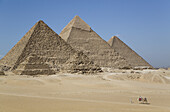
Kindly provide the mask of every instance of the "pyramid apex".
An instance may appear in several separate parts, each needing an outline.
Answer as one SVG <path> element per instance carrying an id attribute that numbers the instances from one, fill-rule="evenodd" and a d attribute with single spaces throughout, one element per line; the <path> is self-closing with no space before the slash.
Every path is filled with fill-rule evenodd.
<path id="1" fill-rule="evenodd" d="M 44 24 L 46 23 L 42 20 L 40 20 L 36 23 L 44 23 Z"/>
<path id="2" fill-rule="evenodd" d="M 39 22 L 45 22 L 43 20 L 39 20 Z"/>
<path id="3" fill-rule="evenodd" d="M 84 21 L 80 18 L 81 17 L 77 15 L 75 16 L 74 17 L 72 20 L 77 21 L 79 20 Z"/>
<path id="4" fill-rule="evenodd" d="M 49 27 L 43 20 L 39 20 L 34 26 L 34 28 L 37 26 L 43 26 L 46 27 L 44 26 Z"/>
<path id="5" fill-rule="evenodd" d="M 117 38 L 119 37 L 116 36 L 112 36 L 112 39 Z"/>
<path id="6" fill-rule="evenodd" d="M 112 36 L 109 40 L 108 42 L 110 46 L 112 46 L 115 39 L 117 40 L 121 40 L 116 36 Z"/>
<path id="7" fill-rule="evenodd" d="M 78 17 L 81 18 L 77 15 L 73 18 L 76 18 Z"/>
<path id="8" fill-rule="evenodd" d="M 91 27 L 77 15 L 71 20 L 70 24 L 72 22 L 73 22 L 72 27 L 79 28 L 83 30 L 85 30 L 90 31 Z"/>
<path id="9" fill-rule="evenodd" d="M 66 29 L 67 30 L 74 27 L 75 28 L 77 28 L 83 30 L 90 31 L 91 29 L 91 27 L 77 15 L 66 25 L 66 26 L 62 31 L 63 33 Z"/>

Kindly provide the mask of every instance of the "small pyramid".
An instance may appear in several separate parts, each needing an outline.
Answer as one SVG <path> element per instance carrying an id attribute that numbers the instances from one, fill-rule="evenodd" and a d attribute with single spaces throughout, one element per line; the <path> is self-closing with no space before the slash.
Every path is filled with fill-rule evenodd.
<path id="1" fill-rule="evenodd" d="M 126 62 L 126 60 L 113 50 L 109 44 L 100 37 L 97 33 L 93 31 L 89 25 L 82 20 L 79 16 L 75 16 L 62 31 L 60 34 L 60 36 L 76 50 L 79 51 L 84 51 L 82 52 L 90 58 L 88 59 L 90 59 L 96 63 L 94 64 L 96 64 L 102 67 L 107 67 L 122 68 L 131 66 Z"/>
<path id="2" fill-rule="evenodd" d="M 69 60 L 68 59 L 65 65 L 64 64 L 65 69 L 64 70 L 68 71 L 66 72 L 77 73 L 82 73 L 80 74 L 89 73 L 93 73 L 102 72 L 101 68 L 99 66 L 95 65 L 93 61 L 90 61 L 90 60 L 87 56 L 82 53 L 84 52 L 80 52 L 78 53 L 74 54 L 76 55 L 71 56 Z"/>
<path id="3" fill-rule="evenodd" d="M 122 41 L 117 37 L 115 36 L 113 36 L 108 42 L 112 48 L 127 60 L 129 64 L 133 67 L 138 67 L 142 66 L 141 67 L 151 68 L 153 67 L 140 56 L 128 46 Z"/>
<path id="4" fill-rule="evenodd" d="M 29 65 L 29 61 L 28 64 L 25 64 L 26 59 L 27 60 L 32 59 L 31 54 L 35 54 L 38 57 L 43 57 L 44 61 L 42 62 L 43 64 L 42 66 L 44 66 L 44 64 L 47 64 L 56 72 L 58 72 L 62 69 L 63 65 L 70 57 L 71 56 L 78 52 L 75 50 L 68 44 L 46 24 L 42 21 L 39 21 L 33 26 L 19 42 L 7 53 L 7 55 L 0 60 L 0 65 L 6 65 L 10 67 L 12 71 L 19 71 L 20 69 L 24 70 L 28 70 L 20 67 L 24 66 L 22 67 L 28 67 Z M 50 69 L 46 66 L 47 68 L 45 69 Z M 34 56 L 33 60 L 35 58 Z"/>
<path id="5" fill-rule="evenodd" d="M 20 63 L 18 67 L 13 71 L 15 74 L 22 75 L 50 75 L 55 74 L 55 71 L 51 69 L 47 63 L 46 64 L 46 59 L 42 58 L 44 57 L 36 56 L 36 54 L 31 54 L 21 63 Z"/>

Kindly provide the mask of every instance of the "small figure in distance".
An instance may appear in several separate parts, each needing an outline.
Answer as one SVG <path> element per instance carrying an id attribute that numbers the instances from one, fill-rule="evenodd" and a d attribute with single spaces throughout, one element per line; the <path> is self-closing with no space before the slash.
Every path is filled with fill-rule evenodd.
<path id="1" fill-rule="evenodd" d="M 142 98 L 143 97 L 139 96 L 138 101 L 140 104 L 151 104 L 149 103 L 148 102 L 148 101 L 146 97 Z"/>
<path id="2" fill-rule="evenodd" d="M 143 99 L 140 95 L 138 99 L 137 99 L 139 103 L 142 103 L 143 101 Z"/>
<path id="3" fill-rule="evenodd" d="M 130 103 L 133 104 L 134 103 L 131 97 L 130 99 Z"/>
<path id="4" fill-rule="evenodd" d="M 147 98 L 145 97 L 144 96 L 143 103 L 147 104 L 148 102 Z"/>

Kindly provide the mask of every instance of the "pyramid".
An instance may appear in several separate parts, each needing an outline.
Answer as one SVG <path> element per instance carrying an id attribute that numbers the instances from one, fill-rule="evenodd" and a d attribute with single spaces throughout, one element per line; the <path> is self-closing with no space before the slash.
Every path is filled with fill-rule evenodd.
<path id="1" fill-rule="evenodd" d="M 33 63 L 28 61 L 33 58 L 32 57 L 32 54 L 34 54 L 38 57 L 40 57 L 43 59 L 42 66 L 42 67 L 46 67 L 46 69 L 49 69 L 49 67 L 51 68 L 56 72 L 60 71 L 60 70 L 62 66 L 70 57 L 71 56 L 78 52 L 76 51 L 68 44 L 57 34 L 49 27 L 42 21 L 41 20 L 35 24 L 26 34 L 7 54 L 7 55 L 0 60 L 0 65 L 5 65 L 10 66 L 12 71 L 28 70 L 27 67 Z M 34 63 L 38 63 L 39 65 L 39 61 Z M 37 68 L 37 70 L 42 68 L 40 67 L 41 68 Z M 36 57 L 35 57 L 32 59 L 36 59 Z M 40 60 L 36 60 L 34 61 L 38 61 Z M 48 66 L 45 65 L 48 64 Z"/>
<path id="2" fill-rule="evenodd" d="M 12 70 L 16 69 L 18 65 L 26 59 L 31 53 L 40 56 L 44 56 L 44 58 L 47 58 L 48 56 L 48 61 L 52 63 L 61 64 L 65 62 L 69 59 L 70 55 L 73 55 L 75 52 L 70 45 L 69 45 L 62 39 L 50 28 L 42 21 L 41 20 L 35 24 L 26 34 L 11 50 L 7 53 L 7 55 L 0 60 L 0 63 L 10 66 L 12 69 Z"/>
<path id="3" fill-rule="evenodd" d="M 22 75 L 50 75 L 55 74 L 55 71 L 51 69 L 49 65 L 46 63 L 46 59 L 45 59 L 42 57 L 38 56 L 35 54 L 30 54 L 23 62 L 19 64 L 17 68 L 13 71 L 15 74 Z"/>
<path id="4" fill-rule="evenodd" d="M 77 53 L 75 55 L 71 56 L 69 60 L 68 59 L 64 66 L 66 68 L 64 69 L 68 71 L 66 72 L 75 73 L 82 73 L 80 74 L 89 73 L 93 73 L 102 72 L 101 68 L 99 66 L 95 65 L 93 61 L 90 60 L 87 56 L 82 53 L 84 52 L 81 52 Z"/>
<path id="5" fill-rule="evenodd" d="M 127 64 L 127 61 L 112 49 L 110 45 L 100 37 L 97 33 L 93 31 L 89 25 L 82 20 L 79 16 L 75 16 L 62 31 L 60 34 L 60 36 L 76 50 L 79 51 L 83 51 L 84 54 L 88 56 L 91 60 L 95 62 L 95 64 L 99 65 L 101 67 L 108 67 L 121 68 L 129 66 L 129 64 Z"/>
<path id="6" fill-rule="evenodd" d="M 113 36 L 108 42 L 112 48 L 127 60 L 129 64 L 133 67 L 138 67 L 142 66 L 141 67 L 151 68 L 153 67 L 140 56 L 128 46 L 122 41 L 117 37 L 115 36 Z"/>

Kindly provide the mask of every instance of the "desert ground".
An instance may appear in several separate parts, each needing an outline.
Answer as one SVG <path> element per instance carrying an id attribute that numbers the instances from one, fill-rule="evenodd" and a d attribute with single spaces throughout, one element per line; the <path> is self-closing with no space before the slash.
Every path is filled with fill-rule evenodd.
<path id="1" fill-rule="evenodd" d="M 82 75 L 78 74 L 60 73 L 53 75 L 33 76 L 19 75 L 15 75 L 11 72 L 5 72 L 6 76 L 0 76 L 0 112 L 114 112 L 112 111 L 119 112 L 170 112 L 170 70 L 114 70 L 105 68 L 103 73 L 94 74 L 86 75 L 88 74 Z M 147 97 L 149 103 L 145 104 L 140 104 L 137 100 L 138 96 Z"/>

